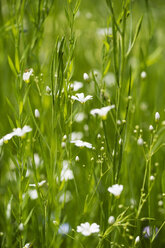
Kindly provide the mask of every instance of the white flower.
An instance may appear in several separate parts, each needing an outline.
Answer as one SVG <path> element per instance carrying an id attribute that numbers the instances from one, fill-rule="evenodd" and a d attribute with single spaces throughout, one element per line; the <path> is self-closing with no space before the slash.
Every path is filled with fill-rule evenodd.
<path id="1" fill-rule="evenodd" d="M 97 35 L 102 36 L 107 35 L 111 35 L 112 33 L 112 28 L 110 27 L 108 28 L 98 28 L 97 31 Z"/>
<path id="2" fill-rule="evenodd" d="M 67 234 L 69 231 L 70 227 L 68 223 L 63 223 L 65 224 L 61 224 L 59 227 L 58 232 L 60 234 Z"/>
<path id="3" fill-rule="evenodd" d="M 78 162 L 80 160 L 78 155 L 77 157 L 76 155 L 75 161 Z"/>
<path id="4" fill-rule="evenodd" d="M 59 199 L 60 204 L 61 203 L 65 202 L 65 203 L 69 202 L 72 198 L 72 195 L 70 191 L 67 191 L 61 195 Z"/>
<path id="5" fill-rule="evenodd" d="M 46 86 L 46 93 L 49 94 L 51 93 L 51 88 L 48 86 Z"/>
<path id="6" fill-rule="evenodd" d="M 82 82 L 74 81 L 74 83 L 70 85 L 73 89 L 73 91 L 77 91 L 83 87 L 83 83 Z"/>
<path id="7" fill-rule="evenodd" d="M 11 215 L 11 205 L 12 197 L 11 197 L 7 205 L 6 214 L 7 219 L 10 219 Z"/>
<path id="8" fill-rule="evenodd" d="M 142 79 L 146 78 L 147 74 L 145 71 L 142 71 L 141 73 L 141 77 Z"/>
<path id="9" fill-rule="evenodd" d="M 31 244 L 30 243 L 26 243 L 24 247 L 22 248 L 30 248 Z"/>
<path id="10" fill-rule="evenodd" d="M 153 129 L 154 129 L 152 125 L 149 126 L 149 131 L 153 131 Z"/>
<path id="11" fill-rule="evenodd" d="M 77 147 L 82 147 L 80 148 L 86 147 L 90 149 L 92 148 L 92 144 L 91 143 L 85 142 L 81 140 L 77 140 L 73 141 L 70 141 L 70 143 L 74 143 Z"/>
<path id="12" fill-rule="evenodd" d="M 22 137 L 27 133 L 32 131 L 32 128 L 29 126 L 25 125 L 22 129 L 20 128 L 18 128 L 14 129 L 14 136 Z"/>
<path id="13" fill-rule="evenodd" d="M 38 168 L 41 162 L 40 158 L 38 154 L 39 153 L 34 153 L 34 161 L 37 168 Z"/>
<path id="14" fill-rule="evenodd" d="M 135 239 L 135 244 L 139 243 L 140 241 L 140 237 L 138 235 Z"/>
<path id="15" fill-rule="evenodd" d="M 119 145 L 123 144 L 122 143 L 122 139 L 120 137 L 119 141 Z"/>
<path id="16" fill-rule="evenodd" d="M 82 112 L 76 114 L 74 119 L 76 122 L 80 122 L 84 120 L 85 116 L 86 115 Z"/>
<path id="17" fill-rule="evenodd" d="M 30 77 L 32 75 L 33 71 L 33 69 L 29 69 L 29 70 L 23 73 L 23 80 L 27 83 L 29 83 Z"/>
<path id="18" fill-rule="evenodd" d="M 144 141 L 143 140 L 141 137 L 137 140 L 137 143 L 139 146 L 143 146 Z"/>
<path id="19" fill-rule="evenodd" d="M 35 109 L 35 116 L 36 118 L 40 118 L 40 113 L 38 109 Z"/>
<path id="20" fill-rule="evenodd" d="M 71 140 L 73 141 L 74 140 L 78 140 L 82 138 L 83 137 L 83 133 L 81 132 L 72 132 L 71 135 Z"/>
<path id="21" fill-rule="evenodd" d="M 66 180 L 64 181 L 72 180 L 74 177 L 72 170 L 68 168 L 68 161 L 64 160 L 63 163 L 63 167 L 61 173 L 61 181 Z"/>
<path id="22" fill-rule="evenodd" d="M 68 169 L 62 169 L 61 174 L 61 181 L 66 180 L 64 181 L 72 180 L 74 178 L 72 170 Z"/>
<path id="23" fill-rule="evenodd" d="M 41 182 L 38 182 L 38 187 L 39 187 L 43 186 L 46 182 L 46 180 L 42 180 Z M 36 184 L 29 184 L 30 187 L 36 187 Z"/>
<path id="24" fill-rule="evenodd" d="M 22 231 L 24 230 L 24 226 L 23 223 L 20 223 L 18 228 L 21 232 Z"/>
<path id="25" fill-rule="evenodd" d="M 115 221 L 115 217 L 114 216 L 110 216 L 108 219 L 108 223 L 111 224 L 113 224 Z"/>
<path id="26" fill-rule="evenodd" d="M 100 230 L 100 226 L 95 223 L 91 224 L 91 225 L 87 222 L 85 223 L 81 223 L 80 226 L 77 226 L 77 232 L 81 233 L 85 236 L 89 236 L 93 233 L 98 233 Z"/>
<path id="27" fill-rule="evenodd" d="M 2 143 L 7 143 L 11 138 L 15 136 L 22 137 L 27 133 L 32 131 L 32 128 L 30 126 L 26 126 L 26 124 L 22 129 L 20 128 L 13 129 L 13 132 L 12 132 L 8 134 L 7 134 L 0 139 L 0 146 L 4 144 Z"/>
<path id="28" fill-rule="evenodd" d="M 89 75 L 86 73 L 83 74 L 83 79 L 86 81 L 90 80 L 89 79 Z"/>
<path id="29" fill-rule="evenodd" d="M 109 192 L 113 194 L 113 195 L 119 197 L 117 196 L 121 196 L 120 195 L 123 190 L 123 185 L 114 184 L 116 185 L 112 185 L 112 187 L 109 187 L 108 190 Z"/>
<path id="30" fill-rule="evenodd" d="M 84 93 L 77 93 L 76 96 L 71 96 L 71 99 L 76 100 L 82 103 L 84 103 L 89 100 L 93 99 L 93 96 L 89 95 L 85 97 L 84 98 Z"/>
<path id="31" fill-rule="evenodd" d="M 99 109 L 94 109 L 89 112 L 94 116 L 98 114 L 102 119 L 106 119 L 107 115 L 107 114 L 110 110 L 115 108 L 115 105 L 111 105 L 111 106 L 104 107 Z"/>
<path id="32" fill-rule="evenodd" d="M 154 181 L 155 179 L 155 178 L 152 174 L 150 177 L 150 181 Z"/>
<path id="33" fill-rule="evenodd" d="M 38 194 L 36 189 L 32 190 L 28 190 L 30 191 L 28 192 L 31 199 L 34 200 L 38 198 Z"/>
<path id="34" fill-rule="evenodd" d="M 158 120 L 159 122 L 160 116 L 159 112 L 156 112 L 155 115 L 155 119 L 156 123 Z"/>
<path id="35" fill-rule="evenodd" d="M 161 200 L 158 201 L 158 206 L 163 206 L 163 201 Z"/>

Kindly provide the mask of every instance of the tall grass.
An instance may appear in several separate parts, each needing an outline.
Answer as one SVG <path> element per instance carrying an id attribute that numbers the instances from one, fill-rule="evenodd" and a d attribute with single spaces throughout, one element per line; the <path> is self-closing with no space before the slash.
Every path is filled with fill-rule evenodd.
<path id="1" fill-rule="evenodd" d="M 164 59 L 164 35 L 163 30 L 164 10 L 162 1 L 155 2 L 122 0 L 90 1 L 71 0 L 63 1 L 48 0 L 24 1 L 0 1 L 0 45 L 1 49 L 0 70 L 1 79 L 0 90 L 1 115 L 0 132 L 0 247 L 75 247 L 95 247 L 100 248 L 113 247 L 164 247 L 165 219 L 164 201 L 165 191 L 164 146 L 165 129 L 164 112 Z M 96 224 L 84 229 L 82 223 Z"/>

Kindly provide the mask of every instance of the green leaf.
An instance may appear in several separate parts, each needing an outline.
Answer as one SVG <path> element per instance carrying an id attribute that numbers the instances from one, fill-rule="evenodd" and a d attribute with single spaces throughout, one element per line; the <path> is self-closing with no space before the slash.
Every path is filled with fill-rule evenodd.
<path id="1" fill-rule="evenodd" d="M 9 55 L 8 56 L 8 62 L 11 70 L 14 74 L 17 78 L 17 72 L 13 63 Z"/>
<path id="2" fill-rule="evenodd" d="M 28 223 L 33 213 L 34 209 L 34 207 L 30 212 L 24 223 L 24 225 L 25 227 Z"/>
<path id="3" fill-rule="evenodd" d="M 130 46 L 126 54 L 126 56 L 128 56 L 133 48 L 135 43 L 140 31 L 142 25 L 143 15 L 139 20 L 136 26 L 135 34 L 133 40 L 133 41 Z"/>
<path id="4" fill-rule="evenodd" d="M 76 3 L 76 4 L 73 11 L 73 15 L 75 16 L 79 8 L 81 1 L 82 0 L 78 0 Z"/>

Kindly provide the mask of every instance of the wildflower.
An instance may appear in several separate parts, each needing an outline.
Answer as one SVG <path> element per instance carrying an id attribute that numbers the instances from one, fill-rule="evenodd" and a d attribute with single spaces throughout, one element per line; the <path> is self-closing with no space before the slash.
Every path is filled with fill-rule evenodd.
<path id="1" fill-rule="evenodd" d="M 33 70 L 34 69 L 29 69 L 29 70 L 23 73 L 23 80 L 27 83 L 29 83 L 30 79 L 31 74 L 32 76 Z"/>
<path id="2" fill-rule="evenodd" d="M 71 99 L 79 101 L 80 103 L 84 103 L 89 100 L 93 99 L 93 96 L 89 95 L 85 97 L 84 98 L 84 93 L 77 93 L 76 96 L 71 96 Z"/>
<path id="3" fill-rule="evenodd" d="M 91 224 L 91 225 L 87 222 L 85 223 L 81 223 L 80 226 L 77 226 L 77 232 L 81 233 L 85 236 L 89 236 L 93 233 L 98 233 L 100 230 L 100 226 L 95 223 Z"/>
<path id="4" fill-rule="evenodd" d="M 97 31 L 97 35 L 100 36 L 108 35 L 112 35 L 112 28 L 110 27 L 108 28 L 98 28 Z"/>
<path id="5" fill-rule="evenodd" d="M 107 116 L 107 114 L 110 110 L 115 108 L 115 105 L 111 105 L 111 106 L 104 107 L 99 109 L 94 109 L 89 112 L 94 116 L 98 114 L 103 120 L 105 120 Z"/>
<path id="6" fill-rule="evenodd" d="M 144 71 L 142 71 L 141 74 L 141 78 L 144 79 L 147 77 L 147 73 Z"/>
<path id="7" fill-rule="evenodd" d="M 116 185 L 112 185 L 112 187 L 110 187 L 109 186 L 108 191 L 114 195 L 115 196 L 119 197 L 121 193 L 123 190 L 123 185 L 114 184 Z"/>
<path id="8" fill-rule="evenodd" d="M 72 180 L 74 177 L 72 170 L 71 171 L 68 167 L 68 163 L 65 159 L 63 162 L 63 167 L 61 173 L 61 181 L 66 180 L 64 181 Z"/>
<path id="9" fill-rule="evenodd" d="M 78 155 L 77 157 L 76 155 L 75 161 L 78 162 L 80 160 Z"/>
<path id="10" fill-rule="evenodd" d="M 59 201 L 61 203 L 65 202 L 65 203 L 69 202 L 72 198 L 72 196 L 71 192 L 67 190 L 67 191 L 60 196 Z"/>
<path id="11" fill-rule="evenodd" d="M 83 79 L 86 81 L 90 80 L 89 79 L 89 75 L 86 73 L 83 74 Z"/>
<path id="12" fill-rule="evenodd" d="M 46 182 L 46 180 L 42 180 L 41 182 L 38 182 L 38 187 L 39 187 L 43 186 Z M 36 184 L 29 184 L 30 187 L 36 187 Z"/>
<path id="13" fill-rule="evenodd" d="M 120 137 L 119 141 L 119 145 L 123 144 L 122 143 L 122 139 Z"/>
<path id="14" fill-rule="evenodd" d="M 154 129 L 152 125 L 149 126 L 149 131 L 153 131 L 153 129 Z"/>
<path id="15" fill-rule="evenodd" d="M 117 120 L 117 125 L 121 125 L 121 120 Z"/>
<path id="16" fill-rule="evenodd" d="M 155 115 L 155 121 L 158 122 L 160 118 L 160 116 L 159 112 L 156 112 Z"/>
<path id="17" fill-rule="evenodd" d="M 22 231 L 24 230 L 24 226 L 23 223 L 20 223 L 18 228 L 21 232 Z"/>
<path id="18" fill-rule="evenodd" d="M 152 174 L 150 177 L 150 181 L 154 181 L 155 179 L 155 178 Z"/>
<path id="19" fill-rule="evenodd" d="M 161 200 L 158 201 L 158 206 L 161 206 L 159 207 L 163 206 L 163 201 Z"/>
<path id="20" fill-rule="evenodd" d="M 64 223 L 60 225 L 58 231 L 59 234 L 67 234 L 69 231 L 70 227 L 68 223 Z"/>
<path id="21" fill-rule="evenodd" d="M 86 147 L 90 149 L 92 148 L 92 144 L 87 142 L 85 142 L 81 140 L 74 140 L 76 141 L 72 140 L 74 141 L 70 141 L 70 143 L 74 143 L 77 147 L 82 147 L 80 148 Z"/>
<path id="22" fill-rule="evenodd" d="M 3 143 L 7 143 L 11 138 L 15 136 L 22 137 L 27 133 L 32 131 L 32 128 L 30 126 L 26 126 L 26 124 L 22 129 L 20 128 L 13 129 L 13 132 L 10 133 L 5 135 L 5 136 L 0 139 L 0 145 L 3 145 Z"/>
<path id="23" fill-rule="evenodd" d="M 70 85 L 73 89 L 73 91 L 77 91 L 83 87 L 83 83 L 82 82 L 74 81 L 74 83 Z"/>
<path id="24" fill-rule="evenodd" d="M 49 94 L 51 93 L 51 88 L 48 86 L 46 86 L 46 93 Z"/>
<path id="25" fill-rule="evenodd" d="M 31 244 L 30 243 L 26 243 L 24 247 L 22 248 L 30 248 L 31 246 Z"/>
<path id="26" fill-rule="evenodd" d="M 71 140 L 78 140 L 82 138 L 83 137 L 83 133 L 81 132 L 72 132 L 71 135 Z"/>
<path id="27" fill-rule="evenodd" d="M 34 161 L 37 168 L 38 168 L 39 164 L 40 166 L 41 161 L 39 155 L 36 153 L 34 153 Z"/>
<path id="28" fill-rule="evenodd" d="M 158 232 L 158 228 L 156 227 L 146 226 L 145 228 L 144 226 L 143 233 L 145 238 L 150 238 Z"/>
<path id="29" fill-rule="evenodd" d="M 141 137 L 137 140 L 137 143 L 139 146 L 143 146 L 144 141 L 143 140 Z"/>
<path id="30" fill-rule="evenodd" d="M 40 118 L 40 113 L 38 109 L 35 109 L 35 116 L 36 118 Z"/>
<path id="31" fill-rule="evenodd" d="M 140 242 L 140 236 L 137 236 L 135 239 L 135 245 Z"/>
<path id="32" fill-rule="evenodd" d="M 86 115 L 82 112 L 76 114 L 74 119 L 76 122 L 80 122 L 84 120 L 85 116 Z"/>
<path id="33" fill-rule="evenodd" d="M 6 215 L 7 219 L 10 219 L 11 213 L 11 205 L 12 197 L 11 197 L 8 204 L 7 205 Z"/>
<path id="34" fill-rule="evenodd" d="M 29 195 L 32 200 L 34 200 L 38 198 L 38 194 L 36 189 L 32 190 L 29 190 Z"/>
<path id="35" fill-rule="evenodd" d="M 108 222 L 110 225 L 114 223 L 115 221 L 115 217 L 114 216 L 110 216 L 108 219 Z"/>

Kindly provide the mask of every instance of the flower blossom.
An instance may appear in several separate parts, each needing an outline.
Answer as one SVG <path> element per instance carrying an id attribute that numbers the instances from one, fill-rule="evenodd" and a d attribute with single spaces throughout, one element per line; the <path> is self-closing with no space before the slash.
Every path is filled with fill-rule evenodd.
<path id="1" fill-rule="evenodd" d="M 157 235 L 158 229 L 157 227 L 146 226 L 145 228 L 144 226 L 143 233 L 145 238 L 150 238 L 153 237 L 156 233 Z"/>
<path id="2" fill-rule="evenodd" d="M 59 234 L 64 234 L 62 235 L 69 233 L 69 231 L 70 227 L 68 223 L 64 223 L 60 225 L 58 231 Z"/>
<path id="3" fill-rule="evenodd" d="M 108 219 L 108 222 L 111 226 L 115 221 L 115 217 L 114 216 L 110 216 Z"/>
<path id="4" fill-rule="evenodd" d="M 89 236 L 93 233 L 98 233 L 100 230 L 100 226 L 95 223 L 91 224 L 91 225 L 87 222 L 85 223 L 81 223 L 80 226 L 77 226 L 77 232 L 81 233 L 85 236 Z"/>
<path id="5" fill-rule="evenodd" d="M 35 109 L 35 110 L 34 114 L 36 118 L 40 118 L 40 113 L 38 109 Z"/>
<path id="6" fill-rule="evenodd" d="M 68 163 L 65 159 L 63 162 L 63 167 L 61 173 L 61 181 L 66 180 L 64 181 L 72 180 L 74 177 L 72 170 L 68 168 Z"/>
<path id="7" fill-rule="evenodd" d="M 22 248 L 30 248 L 31 246 L 31 244 L 30 243 L 26 243 L 24 247 Z"/>
<path id="8" fill-rule="evenodd" d="M 74 143 L 75 145 L 75 146 L 83 148 L 84 147 L 86 147 L 90 149 L 92 148 L 92 144 L 87 142 L 85 142 L 81 140 L 73 140 L 71 141 L 70 142 L 70 143 Z"/>
<path id="9" fill-rule="evenodd" d="M 107 116 L 107 114 L 110 110 L 115 108 L 115 105 L 110 105 L 112 106 L 108 106 L 98 109 L 94 109 L 89 112 L 94 116 L 98 114 L 101 118 L 105 120 Z"/>
<path id="10" fill-rule="evenodd" d="M 89 100 L 93 99 L 93 96 L 89 95 L 85 97 L 84 98 L 84 93 L 77 93 L 76 96 L 71 96 L 72 101 L 73 100 L 76 100 L 80 102 L 80 103 L 84 103 Z"/>
<path id="11" fill-rule="evenodd" d="M 160 116 L 159 112 L 156 112 L 155 115 L 155 119 L 156 123 L 158 120 L 159 122 Z"/>
<path id="12" fill-rule="evenodd" d="M 73 91 L 77 91 L 83 87 L 83 83 L 82 82 L 74 81 L 74 83 L 69 86 L 74 89 L 73 90 Z"/>
<path id="13" fill-rule="evenodd" d="M 13 129 L 13 132 L 12 132 L 8 134 L 7 134 L 0 139 L 0 145 L 3 145 L 3 143 L 7 143 L 11 138 L 15 136 L 22 137 L 27 133 L 32 131 L 32 128 L 29 126 L 25 125 L 22 129 L 20 128 Z"/>
<path id="14" fill-rule="evenodd" d="M 86 81 L 90 80 L 89 79 L 89 75 L 86 73 L 83 74 L 83 79 Z"/>
<path id="15" fill-rule="evenodd" d="M 46 182 L 46 180 L 42 180 L 41 182 L 38 182 L 38 187 L 39 187 L 43 186 Z M 29 184 L 30 187 L 36 187 L 36 184 Z"/>
<path id="16" fill-rule="evenodd" d="M 123 185 L 114 184 L 116 185 L 112 185 L 112 187 L 110 187 L 109 186 L 108 191 L 114 195 L 115 196 L 119 197 L 121 193 L 123 190 Z"/>
<path id="17" fill-rule="evenodd" d="M 30 79 L 31 74 L 32 76 L 33 70 L 32 68 L 27 71 L 23 73 L 23 80 L 27 83 L 29 83 Z"/>

